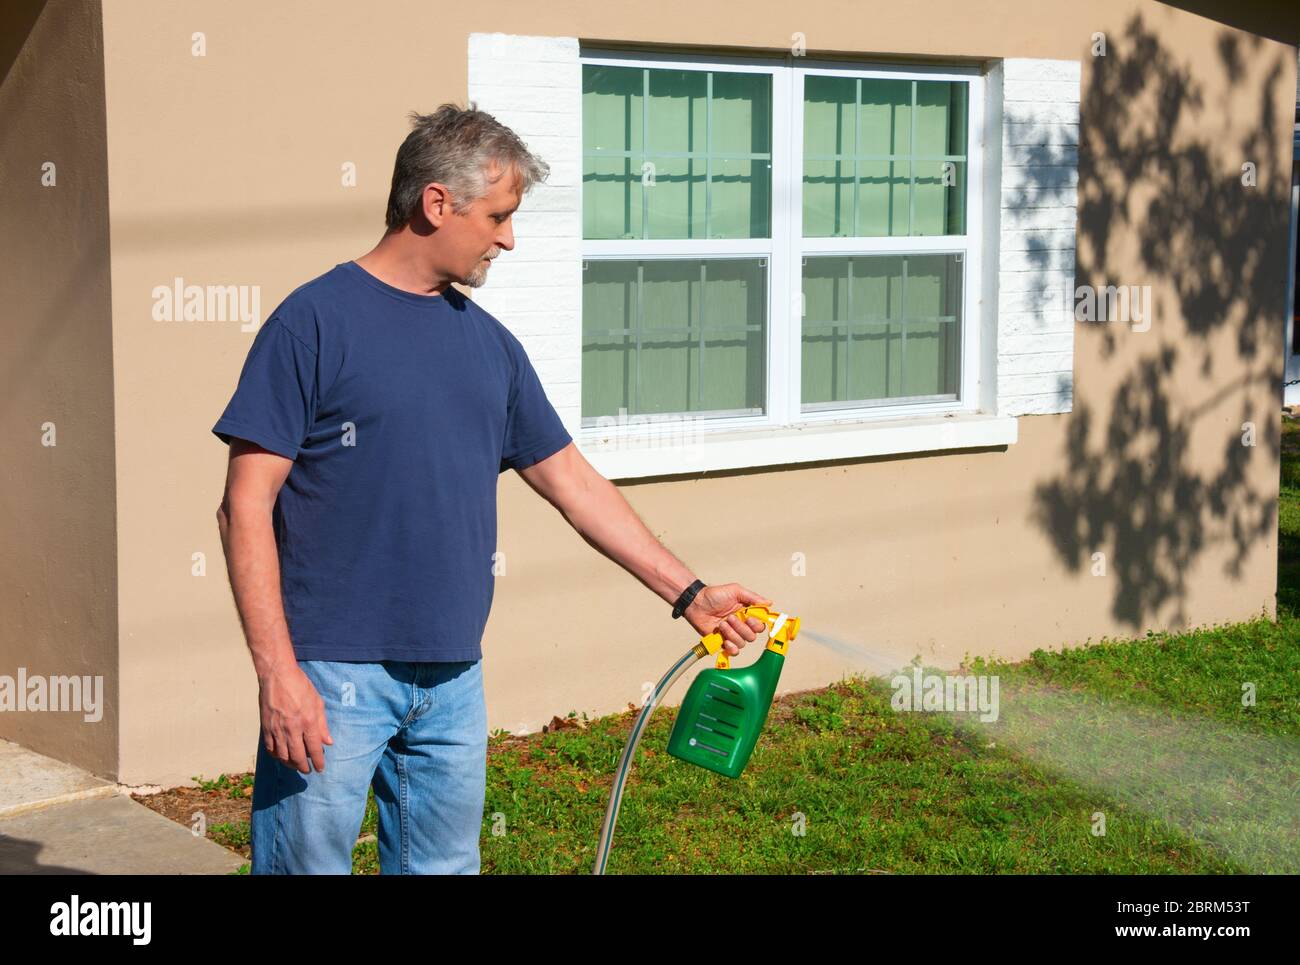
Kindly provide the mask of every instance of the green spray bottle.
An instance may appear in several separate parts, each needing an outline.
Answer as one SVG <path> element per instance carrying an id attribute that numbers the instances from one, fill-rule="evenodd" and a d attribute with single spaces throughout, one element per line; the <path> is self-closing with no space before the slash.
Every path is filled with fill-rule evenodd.
<path id="1" fill-rule="evenodd" d="M 799 618 L 771 611 L 761 605 L 741 609 L 737 615 L 742 622 L 752 616 L 769 623 L 769 640 L 760 658 L 748 667 L 730 668 L 730 657 L 722 649 L 722 636 L 715 632 L 702 639 L 699 646 L 716 655 L 716 667 L 700 671 L 684 699 L 668 743 L 668 753 L 678 758 L 735 779 L 745 768 L 764 726 L 783 667 L 786 652 L 799 630 Z"/>
<path id="2" fill-rule="evenodd" d="M 728 655 L 722 650 L 724 639 L 719 632 L 709 633 L 672 665 L 646 699 L 631 731 L 615 772 L 612 790 L 597 848 L 593 873 L 603 876 L 610 854 L 624 787 L 630 773 L 637 746 L 655 709 L 673 684 L 699 660 L 710 654 L 716 655 L 717 666 L 700 672 L 685 697 L 666 748 L 671 755 L 733 778 L 743 771 L 762 731 L 778 682 L 788 647 L 799 631 L 800 619 L 755 604 L 738 610 L 735 615 L 742 621 L 754 616 L 768 624 L 769 638 L 762 656 L 748 668 L 731 669 Z"/>

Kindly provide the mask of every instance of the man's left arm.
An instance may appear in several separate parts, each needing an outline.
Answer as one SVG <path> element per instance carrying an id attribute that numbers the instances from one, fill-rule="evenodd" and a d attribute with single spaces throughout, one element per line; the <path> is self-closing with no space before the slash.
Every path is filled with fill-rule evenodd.
<path id="1" fill-rule="evenodd" d="M 624 568 L 654 593 L 671 605 L 696 578 L 692 571 L 655 538 L 616 486 L 597 472 L 584 457 L 573 441 L 553 455 L 517 471 L 532 489 L 552 504 L 588 544 Z M 724 650 L 733 656 L 767 626 L 754 616 L 743 622 L 734 615 L 742 607 L 753 604 L 770 606 L 772 602 L 737 583 L 704 586 L 683 614 L 701 636 L 716 631 L 724 637 Z"/>

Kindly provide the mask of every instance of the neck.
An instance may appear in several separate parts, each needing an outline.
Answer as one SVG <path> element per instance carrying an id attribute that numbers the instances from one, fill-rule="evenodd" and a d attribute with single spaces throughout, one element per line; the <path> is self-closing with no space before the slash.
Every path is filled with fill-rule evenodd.
<path id="1" fill-rule="evenodd" d="M 355 259 L 356 263 L 386 283 L 400 289 L 422 295 L 443 295 L 451 284 L 450 278 L 440 275 L 428 259 L 418 239 L 407 226 L 398 231 L 385 234 L 371 251 Z"/>

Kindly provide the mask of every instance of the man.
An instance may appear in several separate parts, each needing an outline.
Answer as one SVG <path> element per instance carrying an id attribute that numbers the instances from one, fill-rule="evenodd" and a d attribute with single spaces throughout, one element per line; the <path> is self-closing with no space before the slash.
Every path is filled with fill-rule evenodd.
<path id="1" fill-rule="evenodd" d="M 233 397 L 212 431 L 230 445 L 227 483 L 218 518 L 232 589 L 259 682 L 261 724 L 252 813 L 252 873 L 347 873 L 371 783 L 378 803 L 378 850 L 382 873 L 477 873 L 485 791 L 487 728 L 479 645 L 492 600 L 498 474 L 512 467 L 589 542 L 679 611 L 700 635 L 719 630 L 727 653 L 736 654 L 765 624 L 733 615 L 742 605 L 772 603 L 737 584 L 705 586 L 649 532 L 619 491 L 588 464 L 555 413 L 521 344 L 502 324 L 451 285 L 484 285 L 492 259 L 514 247 L 511 218 L 526 192 L 550 172 L 512 132 L 486 113 L 446 103 L 431 115 L 413 114 L 413 130 L 398 150 L 383 237 L 371 251 L 298 287 L 276 308 L 254 338 Z"/>

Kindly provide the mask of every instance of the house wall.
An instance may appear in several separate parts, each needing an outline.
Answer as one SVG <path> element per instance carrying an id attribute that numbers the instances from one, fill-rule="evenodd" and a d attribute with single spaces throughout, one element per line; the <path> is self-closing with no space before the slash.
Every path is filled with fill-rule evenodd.
<path id="1" fill-rule="evenodd" d="M 103 14 L 110 198 L 121 668 L 120 781 L 167 784 L 252 766 L 258 729 L 256 685 L 229 592 L 214 515 L 224 480 L 226 449 L 208 431 L 231 394 L 252 336 L 236 322 L 156 321 L 151 314 L 155 285 L 260 285 L 262 318 L 295 286 L 370 248 L 380 235 L 394 152 L 407 131 L 406 112 L 465 97 L 470 32 L 579 36 L 585 40 L 782 51 L 803 31 L 811 55 L 1076 58 L 1083 62 L 1077 284 L 1150 284 L 1158 308 L 1150 331 L 1081 323 L 1076 331 L 1072 412 L 1023 417 L 1015 445 L 984 451 L 885 457 L 624 483 L 623 492 L 654 532 L 707 582 L 739 581 L 772 598 L 812 630 L 864 645 L 884 659 L 954 665 L 967 653 L 1021 658 L 1035 648 L 1274 614 L 1279 400 L 1295 48 L 1228 27 L 1235 5 L 1199 5 L 1197 13 L 1150 1 L 1003 2 L 996 13 L 962 0 L 857 7 L 815 0 L 796 6 L 764 0 L 735 5 L 499 4 L 447 12 L 423 2 L 178 5 L 148 0 L 107 4 Z M 573 709 L 597 715 L 623 709 L 695 640 L 664 603 L 588 546 L 513 473 L 500 480 L 500 547 L 507 561 L 483 644 L 491 728 L 532 729 Z M 824 685 L 867 664 L 801 641 L 787 663 L 783 691 Z M 1257 165 L 1259 185 L 1246 190 L 1238 180 L 1243 162 Z M 1094 32 L 1107 34 L 1107 58 L 1089 54 Z M 1258 445 L 1242 446 L 1242 424 L 1257 423 Z M 344 163 L 356 164 L 356 187 L 340 183 Z M 193 33 L 204 33 L 206 56 L 192 55 Z M 1095 552 L 1106 554 L 1105 575 L 1093 575 Z"/>
<path id="2" fill-rule="evenodd" d="M 103 51 L 99 3 L 12 2 L 0 6 L 0 323 L 0 439 L 4 440 L 0 486 L 0 672 L 17 688 L 20 677 L 82 676 L 101 679 L 101 706 L 76 712 L 0 712 L 0 737 L 109 777 L 117 771 L 117 596 L 113 394 Z"/>

